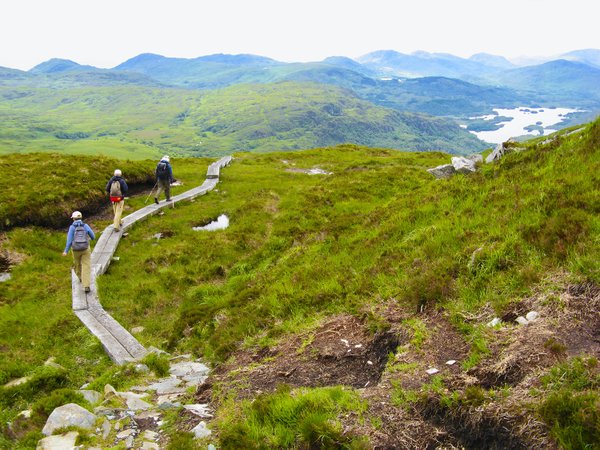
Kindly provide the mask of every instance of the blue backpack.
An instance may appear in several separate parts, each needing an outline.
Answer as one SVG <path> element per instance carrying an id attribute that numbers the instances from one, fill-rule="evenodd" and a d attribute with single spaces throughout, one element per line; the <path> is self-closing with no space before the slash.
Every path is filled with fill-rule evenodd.
<path id="1" fill-rule="evenodd" d="M 74 237 L 72 245 L 72 249 L 76 251 L 86 250 L 89 246 L 89 240 L 87 232 L 83 224 L 75 227 Z"/>

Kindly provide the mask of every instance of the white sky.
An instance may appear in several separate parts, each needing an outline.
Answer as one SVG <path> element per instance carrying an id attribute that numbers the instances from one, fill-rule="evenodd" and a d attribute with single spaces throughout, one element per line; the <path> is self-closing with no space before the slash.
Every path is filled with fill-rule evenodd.
<path id="1" fill-rule="evenodd" d="M 577 49 L 600 48 L 600 34 L 592 0 L 403 0 L 34 0 L 0 0 L 0 66 L 26 70 L 51 58 L 63 58 L 104 68 L 112 67 L 140 53 L 149 52 L 172 57 L 196 57 L 216 53 L 249 53 L 273 58 L 282 61 L 317 61 L 329 56 L 357 57 L 375 50 L 389 49 L 407 53 L 419 50 L 450 53 L 465 57 L 484 52 L 510 57 L 527 56 L 550 56 Z"/>

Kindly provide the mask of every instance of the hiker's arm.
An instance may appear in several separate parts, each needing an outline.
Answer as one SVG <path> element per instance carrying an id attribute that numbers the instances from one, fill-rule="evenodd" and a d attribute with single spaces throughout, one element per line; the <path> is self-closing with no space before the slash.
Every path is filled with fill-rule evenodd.
<path id="1" fill-rule="evenodd" d="M 169 164 L 168 168 L 169 168 L 170 183 L 174 181 L 173 177 L 173 173 L 171 165 Z"/>
<path id="2" fill-rule="evenodd" d="M 128 186 L 125 180 L 121 179 L 120 184 L 121 182 L 121 186 L 122 194 L 124 197 L 126 193 L 127 195 L 128 190 Z"/>
<path id="3" fill-rule="evenodd" d="M 67 241 L 66 246 L 63 252 L 63 255 L 66 255 L 70 249 L 73 241 L 74 235 L 74 227 L 71 225 L 69 228 L 67 235 Z"/>
<path id="4" fill-rule="evenodd" d="M 95 240 L 95 235 L 92 229 L 86 224 L 85 223 L 85 228 L 87 233 L 89 236 L 91 240 Z"/>
<path id="5" fill-rule="evenodd" d="M 105 186 L 105 190 L 107 193 L 108 195 L 110 192 L 110 187 L 112 180 L 112 176 L 111 178 L 107 183 L 106 188 Z"/>

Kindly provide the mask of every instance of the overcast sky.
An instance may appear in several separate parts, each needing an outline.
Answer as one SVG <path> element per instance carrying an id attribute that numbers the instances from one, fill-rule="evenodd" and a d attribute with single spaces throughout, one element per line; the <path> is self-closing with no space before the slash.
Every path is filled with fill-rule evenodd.
<path id="1" fill-rule="evenodd" d="M 141 53 L 150 52 L 172 57 L 194 57 L 217 53 L 248 53 L 270 57 L 282 61 L 316 61 L 334 55 L 357 57 L 375 50 L 390 49 L 406 53 L 420 50 L 451 53 L 465 57 L 484 52 L 510 57 L 527 56 L 550 56 L 577 49 L 600 48 L 597 14 L 591 11 L 595 2 L 588 0 L 409 0 L 90 0 L 0 0 L 0 66 L 22 69 L 28 69 L 50 58 L 63 58 L 107 69 Z"/>

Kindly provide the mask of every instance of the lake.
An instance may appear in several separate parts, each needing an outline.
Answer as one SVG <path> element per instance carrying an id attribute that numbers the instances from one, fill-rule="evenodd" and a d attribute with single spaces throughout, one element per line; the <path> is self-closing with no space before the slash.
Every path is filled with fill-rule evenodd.
<path id="1" fill-rule="evenodd" d="M 495 108 L 494 111 L 500 116 L 512 117 L 512 120 L 498 123 L 502 127 L 497 130 L 491 131 L 482 131 L 478 132 L 472 131 L 478 138 L 486 142 L 495 144 L 503 142 L 510 138 L 525 135 L 537 136 L 550 134 L 558 130 L 555 128 L 551 128 L 564 120 L 568 114 L 582 111 L 581 110 L 566 108 L 544 108 L 521 107 L 511 109 Z M 490 120 L 497 116 L 495 115 L 490 115 L 472 119 L 477 119 Z M 529 131 L 525 129 L 525 127 L 538 125 L 537 129 Z"/>

